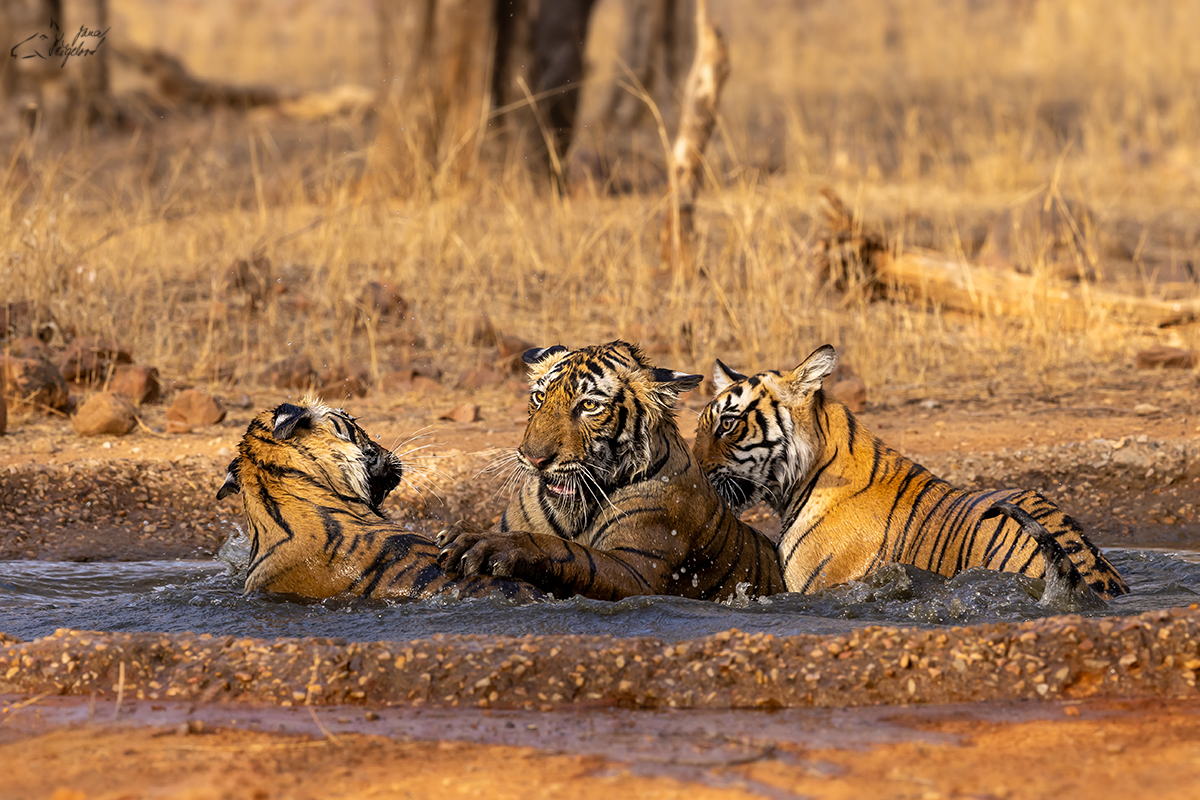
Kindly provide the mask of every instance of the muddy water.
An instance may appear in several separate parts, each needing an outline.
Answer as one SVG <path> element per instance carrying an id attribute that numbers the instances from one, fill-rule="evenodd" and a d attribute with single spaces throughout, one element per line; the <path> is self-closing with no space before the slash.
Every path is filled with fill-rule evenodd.
<path id="1" fill-rule="evenodd" d="M 622 637 L 649 636 L 668 641 L 690 639 L 733 628 L 774 634 L 831 633 L 871 624 L 921 627 L 1021 620 L 1070 611 L 1090 615 L 1130 615 L 1156 609 L 1184 606 L 1200 600 L 1200 553 L 1111 549 L 1106 553 L 1132 586 L 1132 594 L 1093 608 L 1048 608 L 1039 604 L 1042 582 L 1011 574 L 972 569 L 949 579 L 911 568 L 888 567 L 864 581 L 845 584 L 814 595 L 785 595 L 720 604 L 669 597 L 640 597 L 615 603 L 582 599 L 515 606 L 501 599 L 410 602 L 333 601 L 304 603 L 258 595 L 243 596 L 239 565 L 245 562 L 245 543 L 234 537 L 215 560 L 96 563 L 0 561 L 0 631 L 29 640 L 63 628 L 108 631 L 184 631 L 268 638 L 316 636 L 339 637 L 353 641 L 408 640 L 439 634 L 586 634 Z"/>

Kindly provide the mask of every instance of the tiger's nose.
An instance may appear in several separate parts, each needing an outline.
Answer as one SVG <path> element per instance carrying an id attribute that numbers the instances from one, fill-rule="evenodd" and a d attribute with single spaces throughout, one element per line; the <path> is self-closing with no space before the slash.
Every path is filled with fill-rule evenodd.
<path id="1" fill-rule="evenodd" d="M 535 453 L 528 450 L 522 449 L 522 453 L 531 464 L 538 469 L 543 469 L 551 463 L 554 459 L 554 453 Z"/>

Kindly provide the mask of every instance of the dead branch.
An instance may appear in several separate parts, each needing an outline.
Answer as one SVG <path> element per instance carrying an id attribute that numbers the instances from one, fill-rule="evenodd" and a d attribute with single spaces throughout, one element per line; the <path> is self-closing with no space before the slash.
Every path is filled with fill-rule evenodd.
<path id="1" fill-rule="evenodd" d="M 702 175 L 703 155 L 715 124 L 720 93 L 729 73 L 728 51 L 721 33 L 709 22 L 705 0 L 697 0 L 696 7 L 697 46 L 694 60 L 686 81 L 679 130 L 672 150 L 670 171 L 671 205 L 662 234 L 662 260 L 686 272 L 691 272 L 691 249 L 694 227 L 694 205 Z"/>
<path id="2" fill-rule="evenodd" d="M 137 68 L 154 79 L 158 90 L 165 98 L 178 102 L 197 104 L 208 108 L 221 106 L 239 108 L 247 108 L 277 104 L 283 101 L 296 99 L 297 94 L 284 94 L 268 87 L 230 85 L 200 80 L 189 72 L 181 61 L 158 49 L 144 49 L 128 44 L 113 49 L 117 58 Z"/>
<path id="3" fill-rule="evenodd" d="M 1038 309 L 1102 310 L 1115 318 L 1137 323 L 1165 327 L 1200 318 L 1200 300 L 1161 300 L 1141 297 L 1099 289 L 1087 284 L 1076 285 L 978 266 L 934 254 L 905 253 L 887 260 L 880 273 L 880 279 L 906 291 L 910 296 L 939 306 L 971 312 L 1026 316 Z"/>

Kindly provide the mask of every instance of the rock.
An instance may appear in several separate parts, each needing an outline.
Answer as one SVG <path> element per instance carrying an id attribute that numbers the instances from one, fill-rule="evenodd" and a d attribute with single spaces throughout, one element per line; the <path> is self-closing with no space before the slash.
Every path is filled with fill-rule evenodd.
<path id="1" fill-rule="evenodd" d="M 438 419 L 448 420 L 463 423 L 475 422 L 481 420 L 480 411 L 480 406 L 476 404 L 464 404 L 448 410 L 442 413 Z"/>
<path id="2" fill-rule="evenodd" d="M 189 427 L 196 426 L 204 426 L 218 424 L 225 418 L 226 412 L 220 402 L 214 397 L 198 390 L 189 389 L 183 391 L 178 394 L 166 412 L 168 423 L 173 421 Z"/>
<path id="3" fill-rule="evenodd" d="M 67 385 L 62 375 L 54 364 L 42 359 L 5 357 L 0 354 L 0 365 L 7 381 L 7 396 L 12 400 L 14 407 L 28 406 L 42 410 L 48 409 L 65 410 L 71 404 Z"/>
<path id="4" fill-rule="evenodd" d="M 367 381 L 357 375 L 346 375 L 348 377 L 323 385 L 316 394 L 327 401 L 340 401 L 352 397 L 367 397 Z"/>
<path id="5" fill-rule="evenodd" d="M 941 407 L 941 402 L 933 398 L 922 399 L 918 404 L 919 407 L 926 410 L 933 410 Z"/>
<path id="6" fill-rule="evenodd" d="M 440 392 L 443 387 L 438 381 L 424 375 L 419 374 L 414 376 L 411 385 L 411 389 L 416 392 L 429 393 L 433 393 Z"/>
<path id="7" fill-rule="evenodd" d="M 494 369 L 487 367 L 469 369 L 463 373 L 455 384 L 457 389 L 476 390 L 486 387 L 495 386 L 505 381 L 506 375 Z"/>
<path id="8" fill-rule="evenodd" d="M 60 449 L 50 437 L 40 437 L 30 442 L 29 447 L 31 453 L 42 455 L 46 455 L 60 452 Z"/>
<path id="9" fill-rule="evenodd" d="M 1148 416 L 1159 413 L 1162 409 L 1155 405 L 1147 403 L 1140 403 L 1134 406 L 1134 413 L 1139 416 Z"/>
<path id="10" fill-rule="evenodd" d="M 364 289 L 358 299 L 359 308 L 361 317 L 381 322 L 392 320 L 397 322 L 403 320 L 407 314 L 408 304 L 396 289 L 378 281 L 371 281 Z"/>
<path id="11" fill-rule="evenodd" d="M 129 399 L 135 406 L 157 402 L 161 397 L 161 384 L 157 368 L 143 365 L 123 364 L 115 368 L 108 389 Z"/>
<path id="12" fill-rule="evenodd" d="M 324 400 L 339 401 L 352 397 L 365 397 L 368 391 L 369 381 L 368 373 L 365 369 L 349 370 L 343 367 L 339 366 L 326 370 L 321 376 L 321 387 L 317 394 Z"/>
<path id="13" fill-rule="evenodd" d="M 496 342 L 496 346 L 499 357 L 503 359 L 515 357 L 519 360 L 522 355 L 528 350 L 535 347 L 533 343 L 516 336 L 500 333 L 495 334 Z"/>
<path id="14" fill-rule="evenodd" d="M 318 375 L 307 358 L 301 355 L 297 355 L 273 363 L 263 372 L 263 381 L 276 388 L 310 389 L 320 384 Z"/>
<path id="15" fill-rule="evenodd" d="M 386 394 L 400 394 L 412 390 L 414 381 L 418 376 L 414 370 L 410 368 L 391 371 L 381 376 L 378 385 L 378 390 Z"/>
<path id="16" fill-rule="evenodd" d="M 1136 354 L 1135 362 L 1138 369 L 1164 368 L 1191 369 L 1197 364 L 1198 352 L 1160 344 L 1141 351 Z"/>
<path id="17" fill-rule="evenodd" d="M 865 382 L 857 377 L 837 382 L 830 388 L 830 394 L 836 399 L 844 404 L 854 413 L 861 413 L 865 411 L 867 406 L 867 388 Z"/>
<path id="18" fill-rule="evenodd" d="M 58 368 L 66 380 L 84 384 L 90 384 L 105 380 L 110 372 L 110 368 L 118 364 L 132 364 L 132 352 L 130 348 L 117 342 L 97 337 L 80 337 L 71 342 L 58 360 Z"/>
<path id="19" fill-rule="evenodd" d="M 39 338 L 31 336 L 22 336 L 14 339 L 7 345 L 8 355 L 24 358 L 35 358 L 53 363 L 55 359 L 55 351 Z"/>
<path id="20" fill-rule="evenodd" d="M 136 425 L 136 415 L 132 403 L 123 396 L 110 392 L 101 392 L 91 396 L 82 404 L 77 412 L 72 418 L 72 426 L 80 436 L 90 436 L 106 434 L 122 436 L 131 432 Z"/>

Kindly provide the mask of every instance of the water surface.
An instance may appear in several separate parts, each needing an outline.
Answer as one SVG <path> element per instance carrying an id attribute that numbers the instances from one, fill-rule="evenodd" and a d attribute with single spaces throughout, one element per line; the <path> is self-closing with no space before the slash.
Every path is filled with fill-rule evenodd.
<path id="1" fill-rule="evenodd" d="M 1108 549 L 1106 554 L 1132 587 L 1132 594 L 1112 600 L 1106 607 L 1048 609 L 1038 604 L 1043 583 L 1015 574 L 972 569 L 950 579 L 911 568 L 891 567 L 865 580 L 836 587 L 815 595 L 790 594 L 721 604 L 670 597 L 638 597 L 614 603 L 580 598 L 521 606 L 499 599 L 404 602 L 353 601 L 297 602 L 255 594 L 243 596 L 239 545 L 235 542 L 222 551 L 223 560 L 84 563 L 21 561 L 0 562 L 0 631 L 26 639 L 44 636 L 61 627 L 87 630 L 193 632 L 270 638 L 315 636 L 338 637 L 353 641 L 407 640 L 439 634 L 587 634 L 623 637 L 650 636 L 673 642 L 731 629 L 780 635 L 836 632 L 871 624 L 927 627 L 1029 619 L 1069 611 L 1095 616 L 1126 615 L 1200 602 L 1200 552 Z"/>

